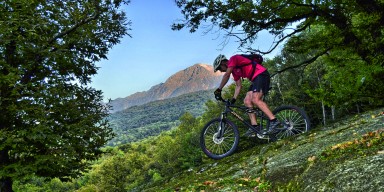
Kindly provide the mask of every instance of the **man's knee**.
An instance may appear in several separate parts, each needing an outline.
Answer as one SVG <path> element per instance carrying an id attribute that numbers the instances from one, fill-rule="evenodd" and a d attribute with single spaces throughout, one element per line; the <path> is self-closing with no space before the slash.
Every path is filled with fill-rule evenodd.
<path id="1" fill-rule="evenodd" d="M 258 106 L 264 102 L 259 98 L 253 98 L 252 100 L 252 104 Z"/>
<path id="2" fill-rule="evenodd" d="M 252 106 L 253 106 L 252 99 L 251 97 L 246 96 L 243 101 L 245 106 L 249 107 Z"/>

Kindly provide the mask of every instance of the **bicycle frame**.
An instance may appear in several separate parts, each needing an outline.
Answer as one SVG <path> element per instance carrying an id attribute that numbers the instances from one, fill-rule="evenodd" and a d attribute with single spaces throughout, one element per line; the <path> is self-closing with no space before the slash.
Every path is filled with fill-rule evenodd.
<path id="1" fill-rule="evenodd" d="M 264 115 L 261 110 L 257 108 L 255 109 L 248 109 L 247 107 L 243 106 L 237 106 L 229 104 L 229 102 L 227 101 L 225 101 L 225 108 L 223 112 L 221 113 L 220 122 L 220 126 L 218 132 L 217 138 L 221 138 L 225 131 L 225 129 L 223 129 L 223 120 L 227 119 L 227 115 L 230 114 L 239 120 L 245 125 L 251 129 L 256 133 L 260 135 L 267 135 L 260 131 L 261 130 L 263 130 L 263 124 L 260 122 L 263 122 L 263 120 L 267 120 L 269 119 L 265 116 Z M 262 129 L 259 130 L 255 129 L 248 121 L 244 120 L 244 118 L 237 114 L 232 108 L 236 108 L 246 112 L 247 113 L 255 113 L 256 115 L 256 119 L 257 117 L 261 118 L 259 120 L 261 128 Z"/>
<path id="2" fill-rule="evenodd" d="M 207 122 L 200 134 L 200 145 L 204 153 L 209 157 L 213 159 L 221 159 L 234 153 L 239 143 L 240 137 L 240 133 L 236 124 L 236 123 L 240 124 L 238 121 L 242 122 L 245 126 L 254 131 L 256 133 L 248 136 L 257 138 L 257 140 L 262 139 L 268 140 L 268 142 L 272 142 L 298 134 L 307 132 L 310 128 L 310 121 L 304 110 L 298 107 L 290 105 L 283 105 L 278 107 L 272 112 L 278 120 L 279 122 L 276 127 L 275 125 L 272 132 L 265 131 L 267 128 L 269 131 L 270 122 L 269 118 L 258 108 L 250 109 L 242 105 L 236 106 L 231 104 L 228 100 L 226 101 L 217 99 L 225 103 L 225 107 L 221 112 L 221 116 L 218 118 L 214 118 Z M 255 115 L 261 128 L 254 128 L 251 123 L 245 115 L 238 112 L 243 112 L 250 113 Z M 234 118 L 230 118 L 231 114 Z M 236 118 L 236 122 L 232 121 Z"/>

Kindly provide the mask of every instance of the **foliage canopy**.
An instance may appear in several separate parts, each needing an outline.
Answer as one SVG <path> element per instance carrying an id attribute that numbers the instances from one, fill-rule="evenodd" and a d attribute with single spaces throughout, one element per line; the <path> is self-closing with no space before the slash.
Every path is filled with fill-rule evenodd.
<path id="1" fill-rule="evenodd" d="M 189 27 L 191 32 L 195 32 L 204 22 L 208 22 L 214 26 L 219 27 L 220 31 L 226 31 L 228 36 L 236 37 L 241 42 L 240 46 L 253 50 L 252 48 L 246 46 L 253 43 L 259 32 L 266 30 L 275 36 L 275 44 L 270 51 L 258 51 L 264 53 L 269 53 L 285 40 L 299 34 L 304 31 L 310 30 L 311 26 L 320 25 L 330 29 L 328 34 L 319 34 L 312 39 L 307 39 L 298 46 L 304 50 L 315 46 L 318 50 L 318 54 L 324 54 L 333 49 L 338 48 L 350 48 L 355 52 L 364 60 L 370 63 L 383 65 L 384 49 L 383 33 L 384 23 L 384 5 L 383 1 L 377 0 L 355 0 L 351 1 L 341 0 L 315 0 L 311 1 L 305 0 L 242 0 L 238 1 L 230 0 L 219 1 L 215 0 L 175 0 L 176 4 L 181 8 L 184 16 L 184 20 L 173 25 L 173 29 L 178 30 Z"/>
<path id="2" fill-rule="evenodd" d="M 265 64 L 273 76 L 274 91 L 281 95 L 280 99 L 288 101 L 284 98 L 300 98 L 300 101 L 307 101 L 308 94 L 314 100 L 330 107 L 340 107 L 364 104 L 381 106 L 384 99 L 382 95 L 384 84 L 384 11 L 384 2 L 380 0 L 355 0 L 351 1 L 341 0 L 228 0 L 221 1 L 212 0 L 174 0 L 181 9 L 184 19 L 173 24 L 173 30 L 180 30 L 188 27 L 192 33 L 202 26 L 209 30 L 217 28 L 219 32 L 224 32 L 227 38 L 236 37 L 239 42 L 239 49 L 266 54 L 270 53 L 280 45 L 284 44 L 280 54 Z M 276 38 L 270 50 L 260 50 L 253 48 L 256 39 L 261 31 L 267 31 Z M 206 23 L 212 28 L 206 28 Z"/>
<path id="3" fill-rule="evenodd" d="M 88 86 L 91 76 L 97 73 L 96 62 L 107 57 L 108 50 L 120 41 L 123 36 L 127 34 L 129 24 L 124 13 L 118 10 L 121 6 L 130 1 L 107 1 L 99 0 L 95 1 L 23 0 L 9 0 L 0 2 L 0 70 L 0 191 L 12 191 L 12 180 L 32 175 L 47 177 L 57 177 L 63 179 L 77 176 L 87 167 L 89 160 L 93 160 L 99 157 L 101 153 L 100 149 L 113 135 L 107 121 L 103 120 L 107 114 L 107 108 L 101 104 L 102 98 L 102 92 Z"/>

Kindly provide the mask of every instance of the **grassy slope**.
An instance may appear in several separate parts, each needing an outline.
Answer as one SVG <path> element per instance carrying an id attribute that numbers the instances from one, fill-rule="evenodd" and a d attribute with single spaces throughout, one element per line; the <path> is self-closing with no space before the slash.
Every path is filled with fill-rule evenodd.
<path id="1" fill-rule="evenodd" d="M 246 138 L 242 138 L 238 151 L 232 156 L 217 161 L 206 158 L 203 165 L 179 174 L 168 180 L 144 186 L 147 191 L 237 191 L 384 191 L 384 170 L 382 166 L 384 162 L 384 119 L 383 109 L 378 109 L 340 121 L 326 127 L 313 130 L 307 134 L 269 144 L 257 144 Z"/>

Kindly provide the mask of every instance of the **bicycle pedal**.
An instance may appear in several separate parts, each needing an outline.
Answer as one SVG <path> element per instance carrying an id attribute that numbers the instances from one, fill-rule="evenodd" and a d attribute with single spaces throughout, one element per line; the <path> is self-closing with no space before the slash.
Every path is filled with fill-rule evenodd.
<path id="1" fill-rule="evenodd" d="M 260 139 L 264 139 L 268 140 L 270 138 L 266 135 L 262 134 L 257 134 L 257 137 Z"/>
<path id="2" fill-rule="evenodd" d="M 256 133 L 254 133 L 248 134 L 246 133 L 242 135 L 245 137 L 252 138 L 256 137 Z"/>

